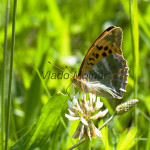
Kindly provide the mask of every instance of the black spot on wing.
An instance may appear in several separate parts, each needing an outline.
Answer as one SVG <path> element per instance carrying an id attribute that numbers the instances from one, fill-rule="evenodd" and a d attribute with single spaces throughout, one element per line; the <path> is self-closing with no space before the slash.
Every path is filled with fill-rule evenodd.
<path id="1" fill-rule="evenodd" d="M 104 51 L 102 54 L 103 57 L 107 56 L 107 55 Z"/>
<path id="2" fill-rule="evenodd" d="M 93 60 L 94 62 L 94 58 L 91 58 L 90 56 L 89 60 Z"/>
<path id="3" fill-rule="evenodd" d="M 96 45 L 97 49 L 100 50 L 104 47 L 102 46 L 100 46 Z"/>
<path id="4" fill-rule="evenodd" d="M 109 52 L 110 55 L 112 52 L 111 48 L 108 52 Z"/>
<path id="5" fill-rule="evenodd" d="M 100 55 L 96 53 L 92 53 L 92 55 L 96 58 L 100 57 L 98 56 Z"/>
<path id="6" fill-rule="evenodd" d="M 107 46 L 103 48 L 105 49 L 103 50 L 108 50 L 108 46 Z"/>
<path id="7" fill-rule="evenodd" d="M 95 65 L 93 63 L 89 63 L 87 62 L 88 65 Z"/>

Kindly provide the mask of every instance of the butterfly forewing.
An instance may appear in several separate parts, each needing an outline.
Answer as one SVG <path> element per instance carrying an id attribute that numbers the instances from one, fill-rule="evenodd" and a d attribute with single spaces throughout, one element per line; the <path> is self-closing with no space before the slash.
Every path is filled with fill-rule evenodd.
<path id="1" fill-rule="evenodd" d="M 105 57 L 113 53 L 116 53 L 120 55 L 122 54 L 121 46 L 122 44 L 122 32 L 121 28 L 113 26 L 107 28 L 96 40 L 91 47 L 87 53 L 83 61 L 79 71 L 79 76 L 81 79 L 83 74 L 95 64 L 104 57 Z"/>

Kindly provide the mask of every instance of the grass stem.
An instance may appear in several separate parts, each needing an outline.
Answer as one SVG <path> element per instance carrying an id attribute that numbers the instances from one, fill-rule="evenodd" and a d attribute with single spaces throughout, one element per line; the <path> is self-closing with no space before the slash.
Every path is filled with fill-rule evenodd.
<path id="1" fill-rule="evenodd" d="M 2 79 L 2 93 L 1 108 L 1 150 L 4 150 L 4 135 L 5 131 L 4 133 L 5 129 L 4 127 L 5 125 L 5 79 L 6 69 L 6 65 L 7 49 L 7 32 L 9 21 L 9 16 L 10 2 L 11 1 L 7 0 L 6 9 L 5 25 L 5 31 L 4 40 L 4 44 L 3 59 L 3 64 Z"/>
<path id="2" fill-rule="evenodd" d="M 134 69 L 134 95 L 135 100 L 137 97 L 138 84 L 138 80 L 139 64 L 139 34 L 138 19 L 138 7 L 137 0 L 130 0 L 130 11 L 131 27 L 131 35 L 132 39 L 133 51 Z M 137 128 L 138 123 L 137 120 L 138 120 L 137 117 L 137 110 L 135 105 L 134 119 L 134 123 Z M 138 149 L 138 145 L 136 143 L 136 150 Z"/>
<path id="3" fill-rule="evenodd" d="M 8 148 L 9 133 L 10 125 L 10 120 L 11 104 L 11 94 L 12 80 L 13 64 L 13 59 L 15 44 L 15 30 L 16 14 L 17 4 L 17 0 L 14 0 L 13 14 L 12 27 L 12 42 L 11 51 L 10 66 L 9 81 L 8 97 L 8 103 L 6 117 L 6 133 L 5 146 L 5 150 L 9 149 Z"/>

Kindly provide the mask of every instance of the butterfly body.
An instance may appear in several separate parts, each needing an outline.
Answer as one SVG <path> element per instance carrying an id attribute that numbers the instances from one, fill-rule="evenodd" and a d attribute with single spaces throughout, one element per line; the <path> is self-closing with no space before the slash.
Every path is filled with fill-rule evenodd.
<path id="1" fill-rule="evenodd" d="M 128 82 L 127 83 L 128 71 L 128 67 L 125 60 L 122 55 L 122 49 L 121 51 L 122 41 L 122 32 L 121 28 L 113 26 L 107 28 L 96 40 L 91 47 L 87 53 L 81 65 L 78 76 L 77 77 L 73 76 L 72 77 L 72 82 L 74 86 L 80 90 L 81 90 L 86 93 L 93 93 L 100 96 L 105 97 L 111 97 L 121 99 L 123 95 L 126 91 L 125 92 L 125 88 Z"/>

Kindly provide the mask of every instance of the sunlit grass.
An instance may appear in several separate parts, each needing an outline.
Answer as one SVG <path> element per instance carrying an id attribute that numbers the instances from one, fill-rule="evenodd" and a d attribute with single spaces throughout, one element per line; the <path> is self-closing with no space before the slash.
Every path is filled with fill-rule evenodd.
<path id="1" fill-rule="evenodd" d="M 10 1 L 8 0 L 6 6 L 6 10 L 5 25 L 5 31 L 4 46 L 3 59 L 3 63 L 2 78 L 2 90 L 1 105 L 1 134 L 0 138 L 1 144 L 0 146 L 2 150 L 4 150 L 4 139 L 5 133 L 4 129 L 5 131 L 4 125 L 5 127 L 5 90 L 6 86 L 5 88 L 6 81 L 5 83 L 6 69 L 6 65 L 7 49 L 7 33 L 9 21 L 9 13 L 10 5 Z"/>
<path id="2" fill-rule="evenodd" d="M 136 0 L 130 0 L 130 9 L 131 25 L 131 30 L 132 42 L 133 48 L 132 53 L 133 51 L 133 56 L 134 64 L 133 62 L 134 67 L 133 72 L 134 70 L 134 98 L 137 98 L 138 88 L 138 84 L 139 68 L 139 31 L 138 16 L 138 5 Z M 135 125 L 138 126 L 137 115 L 137 111 L 135 107 L 134 121 L 135 119 Z M 138 145 L 136 145 L 136 149 L 138 149 Z"/>
<path id="3" fill-rule="evenodd" d="M 15 44 L 15 28 L 16 18 L 17 4 L 17 0 L 14 0 L 13 15 L 12 30 L 12 43 L 11 50 L 10 65 L 9 80 L 9 84 L 8 88 L 9 86 L 8 95 L 8 100 L 6 110 L 6 130 L 5 135 L 6 133 L 5 144 L 5 150 L 9 149 L 8 148 L 9 135 L 10 129 L 10 124 L 11 108 L 11 103 L 12 99 L 11 95 L 12 85 L 12 81 L 13 65 L 14 54 Z"/>

